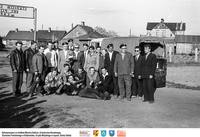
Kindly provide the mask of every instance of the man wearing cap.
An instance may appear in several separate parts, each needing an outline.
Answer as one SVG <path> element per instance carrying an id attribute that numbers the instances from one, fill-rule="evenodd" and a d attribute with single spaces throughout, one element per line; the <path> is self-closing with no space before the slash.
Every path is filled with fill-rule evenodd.
<path id="1" fill-rule="evenodd" d="M 120 100 L 124 99 L 125 95 L 127 99 L 129 101 L 131 101 L 131 89 L 132 79 L 131 77 L 134 71 L 134 64 L 133 57 L 131 53 L 127 52 L 127 45 L 125 44 L 121 44 L 120 47 L 121 52 L 118 54 L 116 56 L 114 67 L 115 76 L 117 77 L 118 75 L 118 82 L 120 94 Z"/>
<path id="2" fill-rule="evenodd" d="M 157 61 L 156 56 L 155 54 L 151 53 L 151 46 L 150 44 L 146 44 L 145 46 L 144 44 L 144 51 L 145 53 L 143 66 L 142 70 L 143 86 L 144 98 L 143 102 L 149 101 L 147 102 L 151 103 L 154 103 L 154 93 L 156 89 L 155 80 L 155 74 Z"/>
<path id="3" fill-rule="evenodd" d="M 118 53 L 119 52 L 112 50 L 114 49 L 113 44 L 109 44 L 107 47 L 108 51 L 105 55 L 104 63 L 104 67 L 105 67 L 109 74 L 110 76 L 111 74 L 112 80 L 111 88 L 112 90 L 112 94 L 113 94 L 115 98 L 117 98 L 119 94 L 118 82 L 118 78 L 116 76 L 115 78 L 114 69 L 114 65 L 116 57 L 116 56 Z"/>
<path id="4" fill-rule="evenodd" d="M 12 52 L 11 50 L 10 57 L 10 65 L 12 70 L 13 80 L 12 86 L 13 90 L 13 96 L 20 96 L 21 94 L 21 89 L 23 82 L 23 77 L 24 65 L 25 65 L 24 61 L 24 57 L 22 49 L 22 44 L 23 46 L 22 42 L 19 42 L 19 41 L 15 43 L 16 47 Z"/>

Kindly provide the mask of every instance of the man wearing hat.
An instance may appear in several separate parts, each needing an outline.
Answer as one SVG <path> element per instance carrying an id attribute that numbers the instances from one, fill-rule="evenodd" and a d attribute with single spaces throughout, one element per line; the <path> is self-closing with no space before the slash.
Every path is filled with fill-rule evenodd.
<path id="1" fill-rule="evenodd" d="M 10 65 L 12 70 L 13 80 L 12 89 L 13 87 L 13 96 L 20 96 L 21 94 L 21 89 L 23 82 L 23 73 L 25 64 L 24 61 L 23 53 L 22 48 L 22 44 L 23 46 L 22 42 L 19 41 L 15 43 L 16 47 L 12 52 L 11 50 L 10 57 Z"/>
<path id="2" fill-rule="evenodd" d="M 128 101 L 131 101 L 131 91 L 132 79 L 131 77 L 134 71 L 134 63 L 132 54 L 127 51 L 127 45 L 125 44 L 121 44 L 120 47 L 120 53 L 116 55 L 116 57 L 114 67 L 115 76 L 117 77 L 118 75 L 118 82 L 120 94 L 120 100 L 124 99 L 126 97 Z"/>
<path id="3" fill-rule="evenodd" d="M 149 101 L 147 102 L 152 103 L 154 103 L 154 93 L 156 89 L 155 80 L 155 74 L 157 61 L 156 59 L 156 55 L 152 53 L 151 52 L 151 45 L 149 44 L 145 44 L 144 46 L 144 50 L 145 54 L 144 58 L 142 71 L 143 85 L 144 98 L 143 102 Z"/>

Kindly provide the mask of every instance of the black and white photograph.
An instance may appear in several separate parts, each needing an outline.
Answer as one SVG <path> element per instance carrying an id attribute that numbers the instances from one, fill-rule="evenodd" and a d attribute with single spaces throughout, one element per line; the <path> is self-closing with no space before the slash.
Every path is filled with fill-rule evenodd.
<path id="1" fill-rule="evenodd" d="M 118 128 L 120 129 L 129 128 L 200 128 L 200 13 L 200 0 L 56 0 L 0 0 L 0 128 Z M 118 137 L 126 137 L 122 135 Z"/>

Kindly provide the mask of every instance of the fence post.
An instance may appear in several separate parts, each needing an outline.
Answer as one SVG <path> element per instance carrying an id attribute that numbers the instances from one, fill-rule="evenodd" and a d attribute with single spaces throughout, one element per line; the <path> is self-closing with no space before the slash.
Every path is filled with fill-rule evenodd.
<path id="1" fill-rule="evenodd" d="M 169 50 L 169 61 L 171 64 L 172 60 L 172 47 L 170 45 Z"/>
<path id="2" fill-rule="evenodd" d="M 198 48 L 195 48 L 195 62 L 198 62 Z"/>

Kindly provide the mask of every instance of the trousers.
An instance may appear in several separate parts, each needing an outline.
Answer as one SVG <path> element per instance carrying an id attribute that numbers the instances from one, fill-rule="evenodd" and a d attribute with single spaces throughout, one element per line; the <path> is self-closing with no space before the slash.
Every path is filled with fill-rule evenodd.
<path id="1" fill-rule="evenodd" d="M 122 98 L 126 97 L 127 98 L 131 98 L 131 90 L 132 80 L 130 75 L 128 74 L 122 74 L 124 75 L 119 75 L 118 78 L 118 83 L 119 87 L 120 97 Z"/>

